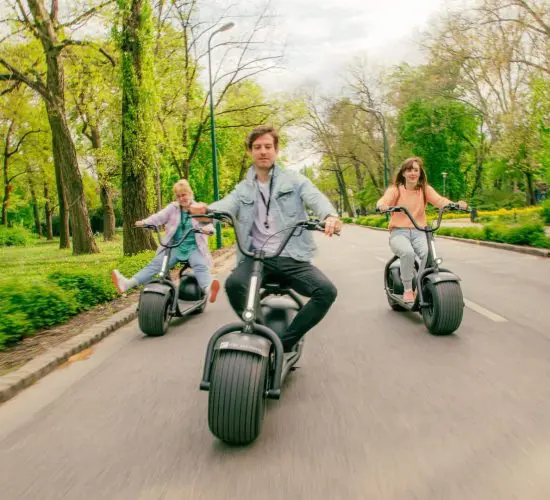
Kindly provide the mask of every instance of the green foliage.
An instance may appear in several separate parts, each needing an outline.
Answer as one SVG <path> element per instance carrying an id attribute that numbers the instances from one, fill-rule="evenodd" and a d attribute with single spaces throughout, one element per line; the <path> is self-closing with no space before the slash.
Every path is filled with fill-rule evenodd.
<path id="1" fill-rule="evenodd" d="M 486 225 L 482 228 L 474 227 L 441 227 L 437 233 L 441 235 L 452 236 L 462 238 L 497 242 L 518 245 L 531 246 L 541 248 L 550 248 L 550 238 L 545 236 L 544 227 L 541 223 L 530 223 L 514 226 L 507 225 L 499 222 L 495 222 Z"/>
<path id="2" fill-rule="evenodd" d="M 543 203 L 542 208 L 542 217 L 545 224 L 550 225 L 550 198 Z"/>
<path id="3" fill-rule="evenodd" d="M 0 246 L 25 246 L 34 242 L 36 238 L 30 231 L 22 227 L 10 227 L 0 226 Z"/>
<path id="4" fill-rule="evenodd" d="M 526 198 L 524 193 L 511 193 L 507 190 L 495 189 L 484 191 L 482 194 L 478 195 L 470 201 L 470 205 L 478 208 L 478 210 L 496 210 L 501 208 L 505 208 L 509 209 L 513 208 L 517 208 L 525 206 Z"/>
<path id="5" fill-rule="evenodd" d="M 54 325 L 64 321 L 77 312 L 77 302 L 73 294 L 56 286 L 52 283 L 28 281 L 24 282 L 12 280 L 0 283 L 0 349 L 14 343 L 27 334 L 36 329 Z"/>
<path id="6" fill-rule="evenodd" d="M 364 217 L 359 217 L 354 221 L 358 224 L 368 226 L 384 228 L 388 228 L 388 223 L 386 220 L 385 216 L 362 216 Z"/>
<path id="7" fill-rule="evenodd" d="M 421 156 L 424 160 L 429 182 L 440 192 L 443 187 L 443 171 L 447 174 L 445 195 L 453 199 L 459 199 L 466 191 L 465 177 L 460 168 L 470 146 L 467 140 L 474 141 L 478 124 L 475 115 L 462 103 L 437 99 L 412 99 L 400 113 L 398 121 L 399 140 L 410 146 L 415 155 Z"/>
<path id="8" fill-rule="evenodd" d="M 450 236 L 461 238 L 479 240 L 483 240 L 485 236 L 484 228 L 474 227 L 447 227 L 443 226 L 437 231 L 437 235 Z"/>
<path id="9" fill-rule="evenodd" d="M 119 270 L 123 275 L 128 276 L 132 276 L 144 267 L 154 256 L 156 252 L 150 251 L 144 251 L 132 256 L 125 256 L 117 260 L 115 265 L 112 267 Z"/>
<path id="10" fill-rule="evenodd" d="M 100 303 L 106 302 L 116 296 L 116 292 L 112 283 L 109 278 L 108 274 L 104 272 L 99 273 L 95 272 L 85 271 L 81 269 L 75 269 L 73 270 L 61 270 L 48 275 L 48 279 L 70 294 L 74 294 L 77 303 L 78 311 L 86 310 Z"/>

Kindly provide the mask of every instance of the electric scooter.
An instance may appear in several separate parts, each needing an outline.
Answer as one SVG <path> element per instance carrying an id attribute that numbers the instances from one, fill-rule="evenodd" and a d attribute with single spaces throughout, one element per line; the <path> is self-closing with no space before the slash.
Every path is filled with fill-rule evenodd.
<path id="1" fill-rule="evenodd" d="M 177 247 L 183 242 L 190 232 L 201 233 L 199 229 L 188 229 L 176 243 L 162 243 L 159 227 L 152 225 L 146 225 L 141 227 L 155 231 L 160 245 L 164 247 L 164 254 L 161 269 L 157 278 L 146 284 L 141 291 L 138 306 L 138 319 L 139 327 L 145 335 L 154 337 L 163 336 L 167 331 L 172 317 L 181 317 L 193 314 L 202 313 L 205 309 L 208 297 L 200 287 L 195 276 L 188 271 L 191 267 L 188 261 L 183 261 L 179 276 L 179 283 L 178 287 L 172 280 L 168 266 L 172 249 Z"/>
<path id="2" fill-rule="evenodd" d="M 200 390 L 209 391 L 208 422 L 211 432 L 219 439 L 230 444 L 247 444 L 253 442 L 261 432 L 266 398 L 279 399 L 283 382 L 302 355 L 304 340 L 300 340 L 289 353 L 285 353 L 280 337 L 303 306 L 301 299 L 285 282 L 263 282 L 264 263 L 269 257 L 278 257 L 297 230 L 323 230 L 324 224 L 317 220 L 304 220 L 282 230 L 288 232 L 274 255 L 267 257 L 263 249 L 249 251 L 243 247 L 236 230 L 236 242 L 242 254 L 253 259 L 253 267 L 250 276 L 246 306 L 242 316 L 242 322 L 234 322 L 219 328 L 212 336 L 208 344 Z M 230 223 L 235 229 L 236 223 L 231 214 L 223 212 L 209 212 L 203 216 Z M 257 322 L 258 315 L 263 317 L 263 325 Z"/>
<path id="3" fill-rule="evenodd" d="M 415 228 L 425 233 L 428 245 L 428 253 L 423 260 L 415 258 L 415 272 L 413 280 L 413 288 L 417 293 L 414 302 L 403 302 L 404 289 L 400 274 L 400 261 L 398 256 L 393 256 L 385 266 L 384 277 L 384 287 L 389 304 L 392 309 L 398 311 L 415 311 L 420 313 L 427 328 L 433 335 L 449 335 L 456 331 L 460 325 L 463 317 L 464 302 L 459 277 L 447 269 L 439 267 L 443 260 L 436 253 L 434 234 L 440 227 L 444 211 L 468 211 L 460 208 L 458 204 L 452 203 L 439 209 L 436 223 L 432 226 L 420 227 L 406 207 L 399 206 L 391 207 L 387 210 L 377 212 L 384 213 L 403 212 L 408 216 Z"/>

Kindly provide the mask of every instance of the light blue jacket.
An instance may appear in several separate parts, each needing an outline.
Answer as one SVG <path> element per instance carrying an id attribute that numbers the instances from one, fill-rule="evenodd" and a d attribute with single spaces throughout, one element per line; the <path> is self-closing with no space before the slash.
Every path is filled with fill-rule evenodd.
<path id="1" fill-rule="evenodd" d="M 321 221 L 331 214 L 337 216 L 337 212 L 325 195 L 306 177 L 294 171 L 283 169 L 275 164 L 272 173 L 274 175 L 271 206 L 270 211 L 275 218 L 277 228 L 281 229 L 291 226 L 297 222 L 309 218 L 305 208 L 310 209 Z M 237 229 L 239 238 L 245 248 L 249 250 L 251 243 L 251 230 L 257 213 L 258 187 L 255 178 L 255 169 L 252 165 L 248 172 L 246 179 L 239 183 L 231 193 L 221 200 L 210 204 L 209 208 L 213 210 L 229 212 L 237 219 Z M 299 261 L 311 261 L 317 248 L 310 231 L 304 230 L 295 233 L 286 246 L 286 252 L 293 258 Z M 237 258 L 239 262 L 243 256 L 237 249 Z"/>

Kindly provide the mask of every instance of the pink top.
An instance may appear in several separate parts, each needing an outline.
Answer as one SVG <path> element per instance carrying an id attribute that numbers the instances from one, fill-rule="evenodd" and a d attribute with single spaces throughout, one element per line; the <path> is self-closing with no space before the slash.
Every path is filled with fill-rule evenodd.
<path id="1" fill-rule="evenodd" d="M 422 189 L 407 190 L 402 184 L 398 188 L 394 186 L 389 187 L 377 203 L 377 207 L 382 204 L 389 206 L 405 206 L 421 228 L 427 225 L 426 218 L 425 202 Z M 389 229 L 396 228 L 415 228 L 407 214 L 400 212 L 391 213 L 391 218 L 388 227 Z M 429 185 L 426 188 L 426 201 L 438 208 L 440 208 L 452 202 L 450 200 L 440 195 Z"/>
<path id="2" fill-rule="evenodd" d="M 163 209 L 143 220 L 144 224 L 157 225 L 165 225 L 165 235 L 162 242 L 166 243 L 169 242 L 176 232 L 181 220 L 181 210 L 178 202 L 172 202 Z M 195 237 L 198 249 L 205 258 L 210 268 L 213 264 L 212 257 L 208 245 L 207 236 L 204 234 L 195 233 Z M 199 229 L 202 225 L 193 217 L 192 224 L 195 229 Z M 215 229 L 211 223 L 202 228 L 207 231 L 212 231 Z M 157 253 L 161 252 L 164 247 L 159 247 Z"/>

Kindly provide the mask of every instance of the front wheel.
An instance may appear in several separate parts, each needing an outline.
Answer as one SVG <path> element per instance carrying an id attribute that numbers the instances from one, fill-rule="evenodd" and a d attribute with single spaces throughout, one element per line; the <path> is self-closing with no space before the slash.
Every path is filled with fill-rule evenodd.
<path id="1" fill-rule="evenodd" d="M 144 293 L 140 300 L 138 320 L 141 331 L 146 335 L 155 337 L 164 335 L 167 331 L 170 319 L 171 298 L 171 294 Z"/>
<path id="2" fill-rule="evenodd" d="M 241 445 L 253 442 L 260 433 L 263 421 L 267 381 L 268 359 L 249 352 L 229 351 L 218 351 L 213 361 L 209 398 L 208 419 L 210 431 L 218 438 L 226 443 Z"/>
<path id="3" fill-rule="evenodd" d="M 464 305 L 462 292 L 459 283 L 454 281 L 447 281 L 435 283 L 428 281 L 425 285 L 423 291 L 423 299 L 428 305 L 422 308 L 422 314 L 424 322 L 429 331 L 434 335 L 442 336 L 451 334 L 457 330 L 461 323 L 463 316 L 463 311 Z"/>

